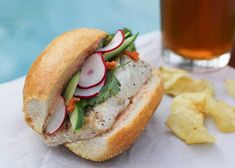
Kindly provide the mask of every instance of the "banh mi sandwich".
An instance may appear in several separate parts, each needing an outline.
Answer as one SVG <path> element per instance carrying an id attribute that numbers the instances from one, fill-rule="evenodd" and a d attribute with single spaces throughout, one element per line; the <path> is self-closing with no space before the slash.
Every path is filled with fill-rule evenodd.
<path id="1" fill-rule="evenodd" d="M 64 145 L 70 150 L 81 157 L 95 161 L 101 161 L 109 159 L 119 154 L 129 147 L 134 142 L 144 129 L 160 102 L 163 94 L 163 89 L 161 77 L 156 69 L 152 69 L 150 65 L 144 61 L 140 59 L 135 47 L 134 42 L 138 34 L 133 35 L 129 29 L 120 29 L 114 34 L 108 34 L 98 29 L 84 28 L 68 31 L 54 39 L 35 61 L 29 71 L 25 81 L 23 93 L 23 108 L 25 120 L 30 127 L 43 137 L 46 144 L 50 146 Z"/>

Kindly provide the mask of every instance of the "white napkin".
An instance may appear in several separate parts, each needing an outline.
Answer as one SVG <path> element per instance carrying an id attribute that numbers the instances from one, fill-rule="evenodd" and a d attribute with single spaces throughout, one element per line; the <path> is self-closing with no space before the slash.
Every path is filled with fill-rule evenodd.
<path id="1" fill-rule="evenodd" d="M 192 145 L 187 145 L 172 134 L 168 128 L 163 124 L 169 114 L 169 107 L 171 103 L 171 98 L 167 96 L 164 97 L 160 106 L 147 127 L 136 143 L 128 150 L 119 156 L 109 161 L 98 163 L 85 160 L 78 157 L 64 147 L 50 148 L 45 145 L 40 137 L 25 124 L 22 111 L 22 89 L 24 81 L 24 77 L 16 80 L 0 85 L 0 105 L 1 109 L 0 126 L 0 168 L 84 168 L 115 167 L 119 168 L 126 167 L 130 168 L 135 167 L 146 167 L 151 168 L 155 167 L 162 168 L 197 168 L 201 167 L 206 168 L 235 168 L 235 133 L 227 134 L 219 132 L 212 121 L 207 120 L 206 125 L 210 133 L 214 135 L 217 140 L 216 144 Z M 160 57 L 160 32 L 155 32 L 144 35 L 137 40 L 137 45 L 142 57 L 153 65 L 158 66 L 164 64 Z M 235 101 L 227 95 L 223 81 L 225 79 L 235 79 L 235 70 L 229 67 L 227 67 L 217 72 L 205 74 L 192 74 L 197 78 L 206 78 L 213 82 L 216 88 L 216 97 L 224 100 L 228 103 L 235 105 Z"/>

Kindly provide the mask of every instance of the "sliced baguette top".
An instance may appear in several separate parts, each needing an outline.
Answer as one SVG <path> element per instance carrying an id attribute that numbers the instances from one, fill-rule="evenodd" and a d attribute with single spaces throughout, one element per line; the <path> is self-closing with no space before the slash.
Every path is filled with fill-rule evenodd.
<path id="1" fill-rule="evenodd" d="M 162 79 L 158 71 L 154 69 L 152 77 L 148 81 L 133 99 L 127 110 L 121 113 L 111 130 L 97 137 L 86 140 L 82 140 L 70 143 L 65 144 L 66 147 L 72 151 L 77 155 L 89 160 L 98 161 L 103 161 L 112 158 L 121 153 L 133 144 L 144 129 L 148 123 L 156 109 L 160 103 L 163 95 L 163 86 Z"/>
<path id="2" fill-rule="evenodd" d="M 24 101 L 23 109 L 25 117 L 25 120 L 28 124 L 31 127 L 37 132 L 41 134 L 43 133 L 44 127 L 48 121 L 52 111 L 56 104 L 56 102 L 62 91 L 67 82 L 70 78 L 78 69 L 81 65 L 86 57 L 90 55 L 97 48 L 99 43 L 106 35 L 106 33 L 102 31 L 97 29 L 85 28 L 77 29 L 65 33 L 59 36 L 51 42 L 45 50 L 41 54 L 32 65 L 29 71 L 24 85 L 23 94 L 23 103 Z"/>

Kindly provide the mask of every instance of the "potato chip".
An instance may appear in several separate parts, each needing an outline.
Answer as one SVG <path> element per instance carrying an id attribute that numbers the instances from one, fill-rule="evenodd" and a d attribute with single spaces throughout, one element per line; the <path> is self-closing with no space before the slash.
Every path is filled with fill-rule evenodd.
<path id="1" fill-rule="evenodd" d="M 235 132 L 235 108 L 221 101 L 218 101 L 216 100 L 212 97 L 207 97 L 205 105 L 205 113 L 213 118 L 216 124 L 216 125 L 221 132 Z"/>
<path id="2" fill-rule="evenodd" d="M 186 77 L 187 78 L 188 76 L 186 72 L 182 70 L 178 69 L 172 69 L 164 67 L 160 67 L 160 69 L 159 69 L 162 75 L 162 76 L 164 83 L 164 87 L 166 91 L 180 78 L 182 77 Z"/>
<path id="3" fill-rule="evenodd" d="M 198 111 L 204 114 L 205 114 L 205 105 L 207 97 L 210 97 L 211 96 L 210 93 L 206 92 L 196 92 L 194 93 L 186 93 L 182 94 L 182 97 L 185 99 L 191 100 L 192 102 L 196 107 Z"/>
<path id="4" fill-rule="evenodd" d="M 215 142 L 215 138 L 211 135 L 209 134 L 207 130 L 204 126 L 203 124 L 204 120 L 204 115 L 199 110 L 195 103 L 198 104 L 205 101 L 205 97 L 207 94 L 202 92 L 200 96 L 199 94 L 193 95 L 194 93 L 192 94 L 182 94 L 174 98 L 173 102 L 171 106 L 171 112 L 166 122 L 167 127 L 171 129 L 180 139 L 184 140 L 187 144 L 206 143 L 213 143 Z"/>
<path id="5" fill-rule="evenodd" d="M 182 93 L 200 92 L 202 91 L 209 92 L 207 93 L 213 95 L 213 88 L 211 84 L 208 81 L 204 80 L 194 80 L 190 78 L 189 78 L 181 77 L 183 78 L 179 78 L 171 87 L 167 92 L 172 95 L 178 95 Z"/>
<path id="6" fill-rule="evenodd" d="M 226 89 L 228 93 L 231 97 L 235 98 L 235 80 L 226 80 L 225 79 Z"/>
<path id="7" fill-rule="evenodd" d="M 170 95 L 174 96 L 178 95 L 182 93 L 193 92 L 198 92 L 205 91 L 212 95 L 214 94 L 214 92 L 212 84 L 205 80 L 195 80 L 191 78 L 187 72 L 179 69 L 173 69 L 164 67 L 160 67 L 160 71 L 162 75 L 164 83 L 164 89 L 165 93 Z"/>

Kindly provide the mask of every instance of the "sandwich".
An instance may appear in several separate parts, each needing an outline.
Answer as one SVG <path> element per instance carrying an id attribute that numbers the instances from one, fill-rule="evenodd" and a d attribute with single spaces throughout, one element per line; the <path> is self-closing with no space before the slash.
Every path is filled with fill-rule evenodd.
<path id="1" fill-rule="evenodd" d="M 120 29 L 114 34 L 109 34 L 101 30 L 89 28 L 80 28 L 65 33 L 54 39 L 33 63 L 26 77 L 23 92 L 23 110 L 26 123 L 35 131 L 39 134 L 47 145 L 52 147 L 63 145 L 80 157 L 95 161 L 103 161 L 112 158 L 121 153 L 130 147 L 142 132 L 151 118 L 157 107 L 160 103 L 163 93 L 162 79 L 158 71 L 150 66 L 147 62 L 141 60 L 139 54 L 136 50 L 134 43 L 139 33 L 133 35 L 128 28 Z"/>

